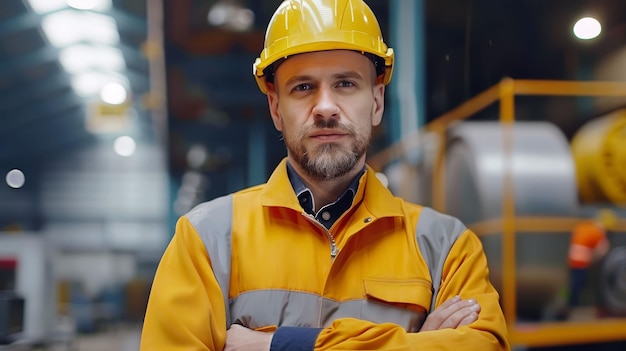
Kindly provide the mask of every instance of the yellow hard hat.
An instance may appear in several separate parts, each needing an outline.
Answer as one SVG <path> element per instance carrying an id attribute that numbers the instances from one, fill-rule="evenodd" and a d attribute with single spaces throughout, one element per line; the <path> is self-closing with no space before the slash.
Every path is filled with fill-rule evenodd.
<path id="1" fill-rule="evenodd" d="M 378 21 L 369 7 L 361 0 L 285 0 L 280 5 L 270 20 L 266 33 L 264 47 L 260 55 L 253 64 L 253 73 L 261 91 L 267 93 L 266 79 L 274 72 L 267 72 L 271 65 L 281 59 L 300 53 L 340 49 L 352 50 L 370 54 L 379 57 L 383 67 L 377 67 L 377 72 L 383 75 L 383 84 L 389 84 L 393 72 L 394 51 L 384 43 Z"/>

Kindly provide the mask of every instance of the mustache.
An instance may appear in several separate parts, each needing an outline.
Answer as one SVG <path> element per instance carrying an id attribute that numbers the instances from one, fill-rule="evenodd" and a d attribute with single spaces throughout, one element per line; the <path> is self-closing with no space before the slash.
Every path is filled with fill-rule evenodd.
<path id="1" fill-rule="evenodd" d="M 339 127 L 341 129 L 347 129 L 347 128 L 339 123 L 338 119 L 330 118 L 328 119 L 317 119 L 313 125 L 317 128 L 322 129 L 326 128 L 331 129 Z"/>
<path id="2" fill-rule="evenodd" d="M 318 129 L 337 129 L 342 131 L 350 135 L 355 136 L 356 134 L 355 130 L 350 126 L 342 123 L 337 119 L 332 118 L 328 119 L 319 119 L 315 121 L 313 125 L 303 130 L 303 134 L 307 134 L 312 131 Z"/>

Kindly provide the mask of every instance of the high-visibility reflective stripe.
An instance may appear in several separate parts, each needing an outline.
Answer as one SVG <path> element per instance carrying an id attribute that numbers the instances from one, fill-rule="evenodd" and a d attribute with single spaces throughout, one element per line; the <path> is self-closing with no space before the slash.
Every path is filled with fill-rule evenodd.
<path id="1" fill-rule="evenodd" d="M 421 212 L 416 227 L 416 236 L 421 253 L 428 266 L 431 275 L 433 296 L 429 312 L 435 309 L 436 298 L 441 281 L 444 263 L 453 244 L 466 229 L 462 222 L 454 217 L 437 212 L 430 208 L 424 207 Z"/>
<path id="2" fill-rule="evenodd" d="M 224 300 L 224 304 L 226 312 L 227 326 L 231 326 L 231 314 L 229 310 L 229 305 L 228 296 L 230 284 L 231 261 L 232 251 L 232 194 L 218 198 L 200 205 L 186 215 L 190 222 L 195 228 L 204 244 L 206 250 L 211 262 L 213 272 L 221 288 Z"/>
<path id="3" fill-rule="evenodd" d="M 571 262 L 573 261 L 578 263 L 587 264 L 592 261 L 593 251 L 592 249 L 586 246 L 577 244 L 571 244 L 569 248 L 568 258 Z"/>
<path id="4" fill-rule="evenodd" d="M 274 289 L 270 290 L 257 290 L 244 293 L 232 299 L 230 309 L 234 323 L 240 323 L 254 329 L 272 326 L 284 325 L 306 327 L 328 327 L 335 319 L 349 317 L 372 321 L 376 323 L 392 323 L 400 325 L 410 332 L 417 332 L 425 319 L 425 313 L 394 306 L 380 301 L 361 299 L 340 302 L 309 293 Z"/>

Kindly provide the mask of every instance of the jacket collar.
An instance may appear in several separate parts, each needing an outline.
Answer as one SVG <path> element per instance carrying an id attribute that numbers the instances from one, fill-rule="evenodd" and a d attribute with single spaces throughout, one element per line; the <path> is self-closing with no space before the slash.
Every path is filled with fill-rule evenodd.
<path id="1" fill-rule="evenodd" d="M 365 173 L 360 179 L 357 193 L 353 202 L 353 206 L 359 204 L 364 205 L 371 214 L 375 217 L 402 216 L 403 214 L 401 203 L 380 181 L 371 167 L 367 166 Z M 287 169 L 287 158 L 284 158 L 274 170 L 260 194 L 261 198 L 261 205 L 266 206 L 287 207 L 299 212 L 303 212 L 289 179 Z"/>

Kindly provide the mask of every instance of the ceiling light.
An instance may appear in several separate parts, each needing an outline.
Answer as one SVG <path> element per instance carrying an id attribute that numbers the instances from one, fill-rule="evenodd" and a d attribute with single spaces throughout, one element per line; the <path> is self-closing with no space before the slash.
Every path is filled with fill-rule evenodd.
<path id="1" fill-rule="evenodd" d="M 72 87 L 79 96 L 88 97 L 97 96 L 101 91 L 103 87 L 110 83 L 118 83 L 124 86 L 128 86 L 126 78 L 118 74 L 111 72 L 104 72 L 90 71 L 75 75 L 72 79 Z"/>
<path id="2" fill-rule="evenodd" d="M 9 171 L 6 176 L 6 182 L 10 187 L 15 189 L 20 188 L 24 185 L 25 181 L 25 177 L 23 172 L 21 170 L 17 169 L 12 169 L 14 170 Z"/>
<path id="3" fill-rule="evenodd" d="M 573 31 L 576 37 L 580 39 L 587 40 L 592 39 L 598 36 L 601 32 L 601 25 L 599 21 L 594 18 L 590 17 L 586 17 L 578 20 L 573 27 Z"/>
<path id="4" fill-rule="evenodd" d="M 136 149 L 136 142 L 132 137 L 128 136 L 119 136 L 114 142 L 114 150 L 118 155 L 126 157 L 133 155 Z"/>
<path id="5" fill-rule="evenodd" d="M 85 10 L 106 11 L 110 9 L 112 5 L 111 0 L 27 0 L 33 10 L 33 11 L 39 14 L 42 14 L 60 10 L 66 8 L 68 5 L 77 9 Z"/>
<path id="6" fill-rule="evenodd" d="M 68 6 L 66 0 L 28 0 L 28 2 L 33 11 L 39 14 L 41 14 L 59 10 Z"/>
<path id="7" fill-rule="evenodd" d="M 244 31 L 250 29 L 254 21 L 254 12 L 242 6 L 237 1 L 229 0 L 220 0 L 212 6 L 207 16 L 208 23 L 217 27 L 222 26 L 229 29 L 237 31 Z"/>
<path id="8" fill-rule="evenodd" d="M 108 46 L 77 44 L 65 48 L 60 51 L 59 60 L 66 71 L 70 73 L 78 73 L 90 70 L 121 71 L 125 70 L 125 62 L 122 52 L 118 49 Z"/>
<path id="9" fill-rule="evenodd" d="M 111 0 L 64 0 L 69 6 L 77 9 L 86 10 L 101 10 L 99 11 L 108 10 L 111 8 Z"/>
<path id="10" fill-rule="evenodd" d="M 120 40 L 115 20 L 112 17 L 100 14 L 67 9 L 47 15 L 42 20 L 42 28 L 44 33 L 50 42 L 57 47 L 62 47 L 82 41 L 100 43 L 110 45 L 117 45 Z"/>
<path id="11" fill-rule="evenodd" d="M 208 153 L 205 146 L 200 144 L 196 144 L 191 147 L 190 148 L 187 153 L 187 162 L 191 168 L 196 169 L 201 167 L 207 161 L 208 157 Z"/>
<path id="12" fill-rule="evenodd" d="M 109 83 L 105 84 L 100 93 L 101 99 L 106 103 L 114 105 L 118 105 L 126 102 L 127 94 L 126 90 L 122 84 L 113 82 L 115 83 Z"/>

